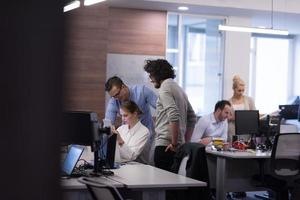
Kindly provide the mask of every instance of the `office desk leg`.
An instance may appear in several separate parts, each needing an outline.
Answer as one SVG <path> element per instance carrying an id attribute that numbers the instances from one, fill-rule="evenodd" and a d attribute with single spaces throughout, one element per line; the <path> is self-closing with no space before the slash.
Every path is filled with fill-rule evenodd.
<path id="1" fill-rule="evenodd" d="M 226 173 L 225 175 L 226 169 L 226 159 L 222 157 L 218 157 L 217 160 L 216 184 L 216 200 L 224 200 L 226 195 L 224 188 L 225 180 Z"/>
<path id="2" fill-rule="evenodd" d="M 145 200 L 163 200 L 167 199 L 165 197 L 165 191 L 163 190 L 155 190 L 151 191 L 143 191 L 143 192 L 142 196 L 143 195 L 142 199 Z"/>

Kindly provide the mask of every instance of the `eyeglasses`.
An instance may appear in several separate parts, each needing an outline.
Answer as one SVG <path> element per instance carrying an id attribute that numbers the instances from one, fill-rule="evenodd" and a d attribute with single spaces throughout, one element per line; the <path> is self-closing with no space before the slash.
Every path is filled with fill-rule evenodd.
<path id="1" fill-rule="evenodd" d="M 124 86 L 121 86 L 118 91 L 118 92 L 111 96 L 111 97 L 115 98 L 120 95 L 121 91 L 123 87 Z"/>

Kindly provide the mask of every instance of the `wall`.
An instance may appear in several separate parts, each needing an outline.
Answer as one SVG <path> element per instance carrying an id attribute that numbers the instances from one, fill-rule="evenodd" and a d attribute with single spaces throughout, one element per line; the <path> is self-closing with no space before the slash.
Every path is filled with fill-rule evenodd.
<path id="1" fill-rule="evenodd" d="M 116 55 L 121 55 L 121 57 L 114 57 L 112 63 L 117 63 L 119 66 L 114 66 L 112 74 L 117 75 L 122 75 L 120 73 L 132 70 L 136 67 L 142 67 L 143 63 L 139 62 L 135 62 L 135 55 L 144 56 L 145 60 L 148 56 L 164 56 L 166 39 L 165 33 L 166 31 L 166 12 L 145 10 L 140 10 L 109 8 L 100 3 L 89 7 L 81 7 L 72 11 L 65 13 L 66 36 L 65 61 L 66 70 L 64 92 L 65 90 L 64 107 L 67 110 L 83 110 L 96 111 L 100 119 L 104 117 L 105 109 L 105 96 L 104 85 L 107 78 L 106 74 L 108 53 Z M 128 63 L 136 63 L 130 70 Z M 124 59 L 129 62 L 121 63 L 121 59 Z"/>
<path id="2" fill-rule="evenodd" d="M 295 87 L 293 93 L 296 95 L 300 96 L 300 77 L 299 79 L 300 71 L 300 56 L 299 58 L 300 50 L 300 36 L 297 36 L 295 40 L 296 41 L 295 44 L 295 52 L 294 56 L 295 60 L 294 65 L 295 65 L 294 78 L 294 82 L 295 80 L 294 85 Z"/>
<path id="3" fill-rule="evenodd" d="M 239 75 L 245 82 L 248 87 L 249 83 L 249 74 L 250 52 L 250 42 L 251 34 L 249 33 L 229 32 L 225 32 L 225 47 L 224 70 L 224 74 L 223 95 L 223 99 L 227 99 L 231 97 L 233 92 L 232 89 L 232 79 L 234 75 Z M 250 24 L 251 20 L 248 18 L 228 17 L 228 25 L 241 25 L 246 26 Z M 248 92 L 247 87 L 246 89 L 246 95 Z"/>
<path id="4" fill-rule="evenodd" d="M 165 55 L 166 33 L 166 12 L 154 11 L 147 10 L 127 9 L 109 8 L 109 28 L 108 41 L 109 39 L 108 48 L 108 53 L 130 54 L 141 55 Z"/>
<path id="5" fill-rule="evenodd" d="M 61 116 L 61 85 L 63 64 L 62 60 L 63 50 L 63 24 L 62 7 L 60 1 L 46 1 L 34 0 L 29 2 L 2 2 L 0 10 L 1 16 L 1 57 L 0 61 L 1 71 L 0 77 L 1 95 L 0 101 L 1 107 L 0 123 L 1 141 L 0 139 L 1 161 L 0 169 L 1 173 L 1 199 L 21 200 L 26 199 L 61 200 L 60 181 L 60 165 L 59 144 Z"/>
<path id="6" fill-rule="evenodd" d="M 100 116 L 104 114 L 103 102 L 105 101 L 104 96 L 104 85 L 106 78 L 106 64 L 107 42 L 108 18 L 108 7 L 97 4 L 96 5 L 87 7 L 81 7 L 72 11 L 65 13 L 65 27 L 66 31 L 65 38 L 65 78 L 64 76 L 65 83 L 64 92 L 65 90 L 64 107 L 67 110 L 75 110 L 96 111 Z"/>

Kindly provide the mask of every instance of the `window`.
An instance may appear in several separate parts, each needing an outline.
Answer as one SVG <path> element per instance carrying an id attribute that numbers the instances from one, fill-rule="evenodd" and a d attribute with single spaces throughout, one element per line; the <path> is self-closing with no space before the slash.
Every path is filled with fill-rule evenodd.
<path id="1" fill-rule="evenodd" d="M 290 67 L 291 53 L 291 49 L 292 39 L 287 37 L 272 37 L 256 35 L 253 35 L 251 39 L 250 70 L 250 87 L 251 95 L 255 100 L 256 107 L 260 110 L 261 113 L 270 113 L 278 110 L 278 104 L 286 104 L 293 88 L 292 72 L 292 68 Z"/>
<path id="2" fill-rule="evenodd" d="M 213 112 L 215 103 L 222 97 L 223 51 L 223 38 L 221 34 L 218 30 L 218 25 L 223 23 L 224 19 L 215 19 L 200 17 L 200 16 L 169 13 L 168 16 L 168 32 L 167 53 L 166 58 L 174 67 L 176 71 L 176 80 L 183 88 L 187 94 L 194 110 L 199 115 L 201 115 Z"/>

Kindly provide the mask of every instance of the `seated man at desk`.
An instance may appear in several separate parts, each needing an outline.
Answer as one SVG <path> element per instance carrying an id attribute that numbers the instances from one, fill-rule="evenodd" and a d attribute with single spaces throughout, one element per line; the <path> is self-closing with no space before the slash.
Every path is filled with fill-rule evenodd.
<path id="1" fill-rule="evenodd" d="M 126 101 L 121 104 L 120 111 L 122 117 L 123 125 L 116 130 L 112 126 L 112 132 L 117 135 L 116 157 L 116 161 L 126 162 L 129 161 L 136 161 L 144 163 L 147 163 L 147 159 L 148 149 L 144 149 L 147 142 L 150 134 L 149 129 L 140 122 L 139 117 L 142 113 L 142 112 L 134 101 Z"/>
<path id="2" fill-rule="evenodd" d="M 208 115 L 206 115 L 200 118 L 197 123 L 195 127 L 194 131 L 192 135 L 191 142 L 197 142 L 201 143 L 205 145 L 209 144 L 212 140 L 213 137 L 218 137 L 223 138 L 225 142 L 227 139 L 228 123 L 227 119 L 231 111 L 231 105 L 229 101 L 225 100 L 221 100 L 216 103 L 214 112 Z"/>

